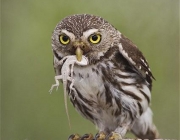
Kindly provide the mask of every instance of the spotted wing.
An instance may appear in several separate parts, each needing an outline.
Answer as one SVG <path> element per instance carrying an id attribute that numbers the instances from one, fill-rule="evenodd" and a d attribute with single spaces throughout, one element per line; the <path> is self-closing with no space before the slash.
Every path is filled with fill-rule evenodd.
<path id="1" fill-rule="evenodd" d="M 123 35 L 121 33 L 121 37 L 119 46 L 119 50 L 120 52 L 124 57 L 130 64 L 130 65 L 134 67 L 137 72 L 151 84 L 153 78 L 154 79 L 155 79 L 150 69 L 147 61 L 140 50 L 138 49 L 136 45 L 134 45 L 132 41 L 131 41 Z"/>

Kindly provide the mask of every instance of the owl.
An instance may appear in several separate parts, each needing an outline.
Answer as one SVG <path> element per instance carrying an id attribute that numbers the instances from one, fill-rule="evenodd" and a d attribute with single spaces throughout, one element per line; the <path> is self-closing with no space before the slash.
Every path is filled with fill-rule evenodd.
<path id="1" fill-rule="evenodd" d="M 53 32 L 52 37 L 52 49 L 54 57 L 54 68 L 57 76 L 62 74 L 61 70 L 64 62 L 63 62 L 57 66 L 58 62 L 64 59 L 65 57 L 74 55 L 77 61 L 81 62 L 83 56 L 88 59 L 88 64 L 84 66 L 74 64 L 73 72 L 73 85 L 68 82 L 65 88 L 70 99 L 70 100 L 77 111 L 84 117 L 89 120 L 98 128 L 99 132 L 96 136 L 96 139 L 104 135 L 106 139 L 113 137 L 118 139 L 123 138 L 128 130 L 135 134 L 139 138 L 146 139 L 154 139 L 159 137 L 159 134 L 152 120 L 152 112 L 150 108 L 151 96 L 152 81 L 154 78 L 147 61 L 140 50 L 139 50 L 135 44 L 126 37 L 119 31 L 104 19 L 98 16 L 86 14 L 75 14 L 77 15 L 68 16 L 58 23 Z"/>

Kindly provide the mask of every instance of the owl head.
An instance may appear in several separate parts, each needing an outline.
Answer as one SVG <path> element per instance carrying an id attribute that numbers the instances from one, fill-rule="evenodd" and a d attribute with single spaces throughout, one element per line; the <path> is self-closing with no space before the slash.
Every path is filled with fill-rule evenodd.
<path id="1" fill-rule="evenodd" d="M 113 46 L 113 44 L 117 42 L 119 38 L 118 37 L 120 33 L 110 24 L 102 18 L 97 16 L 85 14 L 79 14 L 77 15 L 73 15 L 65 18 L 61 21 L 58 23 L 53 32 L 52 39 L 52 47 L 53 51 L 57 57 L 62 58 L 65 56 L 72 55 L 76 55 L 78 61 L 81 61 L 82 57 L 82 55 L 84 55 L 88 58 L 90 63 L 92 63 L 98 61 L 109 49 L 109 48 Z"/>

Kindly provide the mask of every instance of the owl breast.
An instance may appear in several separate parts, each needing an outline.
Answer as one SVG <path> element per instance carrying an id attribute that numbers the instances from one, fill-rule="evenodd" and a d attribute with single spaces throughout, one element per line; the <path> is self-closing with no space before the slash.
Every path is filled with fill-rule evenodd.
<path id="1" fill-rule="evenodd" d="M 123 72 L 121 66 L 122 65 L 116 65 L 114 61 L 105 60 L 102 62 L 96 63 L 95 65 L 83 66 L 83 67 L 76 65 L 74 67 L 74 76 L 73 74 L 74 82 L 74 87 L 73 85 L 74 90 L 69 94 L 71 101 L 76 109 L 81 115 L 90 120 L 96 125 L 100 128 L 100 130 L 108 132 L 114 129 L 119 125 L 125 124 L 130 124 L 133 120 L 141 115 L 144 110 L 148 107 L 148 103 L 144 96 L 142 95 L 141 90 L 146 93 L 146 91 L 148 95 L 150 92 L 147 87 L 145 82 L 140 78 L 139 78 L 137 74 L 130 71 Z M 144 87 L 139 87 L 137 82 L 144 83 Z"/>
<path id="2" fill-rule="evenodd" d="M 107 90 L 104 84 L 104 80 L 102 76 L 102 72 L 100 68 L 100 64 L 95 64 L 97 65 L 83 67 L 79 66 L 75 66 L 74 69 L 74 87 L 76 91 L 76 94 L 74 100 L 71 99 L 71 101 L 77 110 L 79 112 L 86 118 L 90 120 L 95 124 L 102 130 L 106 131 L 108 131 L 103 129 L 107 127 L 109 132 L 112 128 L 112 130 L 116 128 L 118 124 L 117 117 L 114 117 L 115 110 L 119 110 L 115 112 L 117 113 L 118 111 L 120 115 L 120 105 L 118 108 L 118 105 L 111 102 L 111 103 L 108 101 L 113 100 L 110 96 L 107 96 L 106 90 Z"/>
<path id="3" fill-rule="evenodd" d="M 79 93 L 81 93 L 84 98 L 88 99 L 92 99 L 97 102 L 97 95 L 99 92 L 102 93 L 104 89 L 104 86 L 103 81 L 101 76 L 98 75 L 102 75 L 101 72 L 100 72 L 95 68 L 96 66 L 92 65 L 94 66 L 89 66 L 85 67 L 75 66 L 74 69 L 74 86 Z"/>

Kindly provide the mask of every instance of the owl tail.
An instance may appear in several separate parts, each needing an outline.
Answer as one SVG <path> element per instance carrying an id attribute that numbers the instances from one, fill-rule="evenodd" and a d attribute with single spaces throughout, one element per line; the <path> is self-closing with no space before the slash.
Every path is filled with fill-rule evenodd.
<path id="1" fill-rule="evenodd" d="M 149 140 L 158 139 L 160 137 L 159 134 L 158 130 L 157 130 L 155 125 L 153 124 L 152 117 L 152 112 L 150 108 L 149 107 L 146 111 L 146 112 L 143 113 L 140 118 L 136 119 L 131 129 L 131 130 L 138 138 L 145 139 L 151 139 Z"/>

